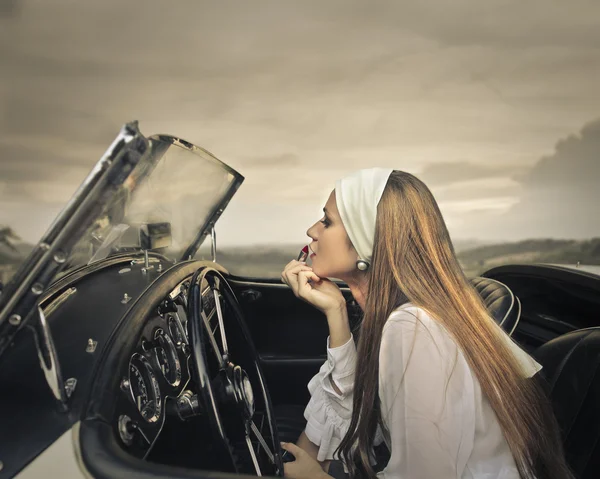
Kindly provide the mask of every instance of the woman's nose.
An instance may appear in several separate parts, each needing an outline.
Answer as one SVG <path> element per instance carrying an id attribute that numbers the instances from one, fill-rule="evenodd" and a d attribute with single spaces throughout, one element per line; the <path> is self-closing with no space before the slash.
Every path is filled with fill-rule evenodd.
<path id="1" fill-rule="evenodd" d="M 312 240 L 316 241 L 316 227 L 315 229 L 316 224 L 315 222 L 306 232 L 307 236 L 309 236 Z"/>

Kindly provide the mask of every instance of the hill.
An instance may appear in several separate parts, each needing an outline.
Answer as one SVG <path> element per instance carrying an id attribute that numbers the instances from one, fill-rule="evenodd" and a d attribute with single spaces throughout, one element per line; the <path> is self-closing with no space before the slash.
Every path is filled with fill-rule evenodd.
<path id="1" fill-rule="evenodd" d="M 590 265 L 600 265 L 600 238 L 594 238 L 582 241 L 574 240 L 533 239 L 512 243 L 504 243 L 482 246 L 460 252 L 457 256 L 467 276 L 475 276 L 489 269 L 500 265 L 512 263 L 550 263 L 573 264 L 579 263 Z"/>
<path id="2" fill-rule="evenodd" d="M 518 242 L 483 245 L 475 241 L 470 244 L 478 244 L 470 249 L 467 243 L 454 243 L 458 259 L 468 277 L 476 276 L 493 267 L 511 263 L 552 263 L 573 264 L 578 263 L 592 265 L 600 265 L 600 237 L 582 241 L 574 240 L 530 239 Z M 289 261 L 296 258 L 299 251 L 298 246 L 266 246 L 217 248 L 217 261 L 225 266 L 231 273 L 242 276 L 279 278 L 282 270 Z M 210 259 L 210 251 L 201 251 L 203 259 Z"/>
<path id="3" fill-rule="evenodd" d="M 512 263 L 550 263 L 600 265 L 600 237 L 582 241 L 574 240 L 532 239 L 512 243 L 482 244 L 473 239 L 454 242 L 459 262 L 468 277 L 476 276 L 487 270 L 500 265 Z M 217 251 L 217 261 L 224 266 L 234 275 L 262 278 L 279 278 L 283 269 L 288 262 L 296 258 L 300 248 L 298 245 L 258 245 L 243 247 L 220 247 Z M 0 246 L 0 280 L 6 282 L 33 246 L 25 243 L 15 245 L 20 250 L 18 254 L 8 248 Z M 201 248 L 197 258 L 211 260 L 209 242 Z"/>

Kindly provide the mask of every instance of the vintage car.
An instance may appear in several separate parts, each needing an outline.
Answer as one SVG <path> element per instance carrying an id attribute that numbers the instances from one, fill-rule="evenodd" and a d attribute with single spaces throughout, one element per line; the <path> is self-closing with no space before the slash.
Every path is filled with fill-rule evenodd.
<path id="1" fill-rule="evenodd" d="M 308 400 L 307 383 L 324 361 L 327 325 L 321 313 L 295 297 L 279 279 L 236 277 L 216 261 L 214 224 L 245 178 L 206 151 L 172 136 L 143 136 L 135 122 L 126 125 L 0 296 L 0 477 L 50 477 L 224 478 L 284 475 L 280 440 L 295 441 L 304 426 L 303 409 Z M 579 478 L 600 477 L 600 268 L 582 265 L 518 264 L 497 267 L 471 280 L 495 318 L 512 338 L 541 361 L 570 463 Z M 354 327 L 360 319 L 360 311 L 345 284 L 340 283 Z M 213 261 L 193 259 L 205 238 L 211 239 Z"/>

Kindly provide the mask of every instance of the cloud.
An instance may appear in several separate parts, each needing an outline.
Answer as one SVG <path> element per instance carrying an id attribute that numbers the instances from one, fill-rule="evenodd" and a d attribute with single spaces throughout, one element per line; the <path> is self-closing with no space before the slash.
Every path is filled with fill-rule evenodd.
<path id="1" fill-rule="evenodd" d="M 244 166 L 251 168 L 290 168 L 300 166 L 301 161 L 298 155 L 290 153 L 282 153 L 284 154 L 269 156 L 264 156 L 260 157 L 258 156 L 250 158 L 246 161 L 244 161 Z"/>
<path id="2" fill-rule="evenodd" d="M 600 178 L 600 119 L 586 124 L 578 134 L 571 135 L 557 142 L 553 154 L 541 158 L 520 180 L 521 190 L 519 200 L 499 215 L 489 211 L 484 215 L 476 213 L 462 215 L 455 226 L 462 236 L 476 236 L 482 238 L 515 239 L 545 237 L 583 239 L 597 236 L 600 232 L 600 215 L 597 208 L 600 203 L 600 189 L 598 185 Z"/>
<path id="3" fill-rule="evenodd" d="M 432 192 L 438 202 L 458 201 L 467 202 L 471 201 L 476 202 L 483 201 L 483 203 L 490 201 L 495 201 L 504 198 L 512 198 L 512 202 L 517 202 L 522 193 L 522 186 L 517 182 L 512 179 L 505 177 L 500 177 L 496 178 L 486 178 L 464 181 L 460 181 L 442 186 L 433 186 L 429 185 Z M 492 206 L 491 209 L 497 209 Z"/>
<path id="4" fill-rule="evenodd" d="M 0 87 L 0 164 L 0 201 L 19 195 L 35 210 L 37 202 L 63 198 L 62 190 L 71 194 L 126 121 L 139 118 L 143 133 L 168 132 L 205 147 L 247 177 L 232 205 L 266 205 L 255 212 L 265 217 L 257 236 L 284 237 L 305 209 L 318 212 L 334 180 L 353 169 L 377 165 L 397 167 L 420 174 L 451 214 L 454 223 L 493 235 L 507 230 L 496 224 L 483 229 L 482 210 L 498 219 L 517 197 L 526 206 L 526 195 L 542 189 L 544 172 L 538 169 L 539 179 L 520 179 L 549 146 L 600 112 L 597 79 L 599 56 L 598 2 L 581 0 L 566 2 L 496 0 L 484 3 L 470 0 L 415 2 L 376 2 L 378 6 L 350 0 L 291 2 L 265 1 L 234 5 L 186 0 L 167 6 L 161 1 L 74 3 L 69 0 L 19 2 L 19 17 L 4 19 L 0 31 L 2 83 Z M 268 215 L 270 203 L 282 203 L 277 222 Z M 537 215 L 533 209 L 527 220 L 534 226 Z M 561 178 L 551 165 L 549 175 Z M 236 214 L 246 221 L 242 207 Z M 27 214 L 14 217 L 25 223 Z"/>
<path id="5" fill-rule="evenodd" d="M 439 40 L 443 45 L 510 47 L 516 48 L 559 45 L 580 48 L 591 48 L 600 41 L 600 36 L 596 20 L 600 14 L 600 6 L 593 0 L 580 0 L 570 4 L 558 1 L 531 0 L 524 2 L 516 0 L 506 0 L 482 3 L 478 3 L 471 0 L 461 0 L 452 2 L 452 8 L 445 8 L 442 15 L 429 15 L 430 10 L 443 8 L 444 3 L 437 1 L 415 2 L 408 5 L 403 3 L 388 4 L 385 18 L 392 22 L 400 18 L 403 25 L 412 25 L 413 31 L 424 33 Z"/>
<path id="6" fill-rule="evenodd" d="M 418 176 L 428 185 L 434 186 L 460 183 L 472 180 L 502 178 L 506 178 L 513 179 L 523 172 L 530 169 L 521 165 L 514 165 L 508 164 L 496 165 L 480 164 L 467 161 L 445 162 L 444 163 L 438 162 L 431 163 L 425 166 Z"/>
<path id="7" fill-rule="evenodd" d="M 578 134 L 570 135 L 556 144 L 554 153 L 542 158 L 521 180 L 522 184 L 531 190 L 551 190 L 558 192 L 568 189 L 574 189 L 578 190 L 590 188 L 600 192 L 600 118 L 585 125 Z"/>
<path id="8" fill-rule="evenodd" d="M 0 178 L 4 181 L 11 183 L 34 179 L 48 179 L 56 175 L 70 165 L 61 155 L 35 148 L 22 148 L 10 145 L 6 145 L 0 144 L 0 157 L 2 160 L 0 163 Z"/>

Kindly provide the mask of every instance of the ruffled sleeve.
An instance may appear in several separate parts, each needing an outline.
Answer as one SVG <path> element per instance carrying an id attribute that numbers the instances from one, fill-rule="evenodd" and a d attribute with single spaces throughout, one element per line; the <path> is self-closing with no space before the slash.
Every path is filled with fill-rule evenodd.
<path id="1" fill-rule="evenodd" d="M 334 459 L 333 454 L 347 431 L 350 423 L 352 411 L 352 396 L 356 363 L 356 349 L 353 336 L 344 345 L 334 348 L 329 348 L 329 337 L 327 343 L 327 360 L 320 369 L 319 373 L 312 378 L 308 385 L 311 397 L 303 415 L 307 421 L 305 432 L 309 440 L 319 447 L 317 459 L 321 461 Z M 332 382 L 336 385 L 341 394 L 334 389 Z"/>

